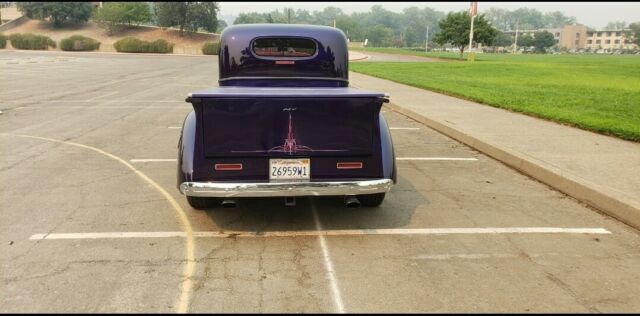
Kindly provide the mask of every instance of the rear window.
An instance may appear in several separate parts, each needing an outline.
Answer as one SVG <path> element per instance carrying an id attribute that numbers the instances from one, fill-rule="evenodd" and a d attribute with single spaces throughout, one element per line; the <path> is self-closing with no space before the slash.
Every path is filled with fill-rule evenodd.
<path id="1" fill-rule="evenodd" d="M 270 57 L 309 57 L 314 55 L 316 51 L 316 42 L 310 39 L 300 38 L 280 38 L 270 37 L 268 38 L 259 38 L 254 40 L 252 49 L 257 56 Z"/>

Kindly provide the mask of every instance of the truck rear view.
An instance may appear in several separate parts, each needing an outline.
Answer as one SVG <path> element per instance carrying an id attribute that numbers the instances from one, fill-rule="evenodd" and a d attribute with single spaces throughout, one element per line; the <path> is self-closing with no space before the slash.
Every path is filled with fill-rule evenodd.
<path id="1" fill-rule="evenodd" d="M 341 31 L 329 27 L 290 25 L 253 25 L 229 26 L 221 36 L 219 60 L 219 87 L 191 93 L 187 99 L 194 109 L 185 120 L 179 145 L 178 170 L 178 187 L 194 208 L 209 208 L 217 205 L 234 206 L 237 198 L 283 196 L 288 205 L 295 204 L 295 196 L 344 196 L 346 206 L 378 206 L 396 179 L 392 141 L 384 118 L 380 113 L 381 105 L 389 100 L 383 93 L 360 90 L 348 87 L 348 54 L 345 37 Z"/>

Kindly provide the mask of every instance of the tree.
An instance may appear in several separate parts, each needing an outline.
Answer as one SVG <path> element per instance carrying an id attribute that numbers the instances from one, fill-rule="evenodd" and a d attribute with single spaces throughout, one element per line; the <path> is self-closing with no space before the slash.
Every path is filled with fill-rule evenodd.
<path id="1" fill-rule="evenodd" d="M 352 38 L 355 34 L 356 36 L 361 33 L 361 31 L 356 21 L 355 21 L 348 16 L 347 15 L 343 15 L 336 18 L 336 27 L 340 29 L 346 34 L 348 38 Z"/>
<path id="2" fill-rule="evenodd" d="M 541 32 L 535 33 L 533 40 L 533 45 L 535 48 L 537 52 L 541 52 L 543 53 L 547 50 L 545 49 L 552 46 L 555 44 L 555 40 L 553 34 L 547 31 L 543 31 Z"/>
<path id="3" fill-rule="evenodd" d="M 86 23 L 92 15 L 93 5 L 91 2 L 17 2 L 17 9 L 26 16 L 32 19 L 46 20 L 47 19 L 51 21 L 54 27 L 61 27 L 65 22 L 78 23 Z"/>
<path id="4" fill-rule="evenodd" d="M 507 47 L 511 46 L 514 42 L 514 38 L 510 35 L 506 33 L 502 32 L 498 32 L 491 45 L 497 47 Z"/>
<path id="5" fill-rule="evenodd" d="M 218 27 L 216 31 L 216 33 L 220 33 L 228 26 L 225 20 L 219 20 L 218 23 Z"/>
<path id="6" fill-rule="evenodd" d="M 264 15 L 256 12 L 252 12 L 248 13 L 240 13 L 236 18 L 233 23 L 234 25 L 239 24 L 250 24 L 263 23 L 267 23 L 267 20 Z"/>
<path id="7" fill-rule="evenodd" d="M 331 26 L 333 26 L 333 20 L 343 16 L 346 16 L 342 9 L 340 8 L 330 6 L 320 11 L 313 11 L 313 24 Z"/>
<path id="8" fill-rule="evenodd" d="M 430 34 L 434 34 L 439 31 L 437 22 L 444 17 L 444 13 L 436 11 L 430 8 L 426 8 L 420 9 L 416 7 L 411 7 L 403 10 L 403 13 L 401 17 L 401 24 L 404 28 L 403 33 L 404 45 L 409 46 L 418 46 L 423 47 L 425 43 L 426 38 L 427 26 Z"/>
<path id="9" fill-rule="evenodd" d="M 530 30 L 542 28 L 545 26 L 543 19 L 543 14 L 539 11 L 535 9 L 531 8 L 518 8 L 510 13 L 511 17 L 510 18 L 511 20 L 516 22 L 516 26 L 520 29 L 528 29 Z"/>
<path id="10" fill-rule="evenodd" d="M 372 6 L 368 15 L 367 24 L 371 26 L 376 25 L 382 25 L 393 30 L 398 30 L 401 23 L 400 18 L 400 14 L 384 9 L 384 7 L 380 5 Z"/>
<path id="11" fill-rule="evenodd" d="M 124 15 L 122 12 L 122 6 L 117 3 L 104 3 L 101 8 L 97 8 L 94 13 L 93 20 L 99 26 L 107 31 L 107 34 L 110 36 L 117 32 L 121 30 L 124 19 Z"/>
<path id="12" fill-rule="evenodd" d="M 640 22 L 634 22 L 636 23 L 632 23 L 628 26 L 629 30 L 625 32 L 625 36 L 627 40 L 640 46 Z"/>
<path id="13" fill-rule="evenodd" d="M 392 29 L 378 24 L 371 28 L 367 31 L 366 35 L 369 41 L 373 47 L 388 47 L 392 45 L 393 37 L 394 34 Z"/>
<path id="14" fill-rule="evenodd" d="M 486 12 L 486 16 L 496 28 L 503 30 L 515 30 L 516 28 L 522 30 L 526 29 L 553 28 L 562 27 L 562 26 L 576 23 L 576 17 L 565 16 L 562 12 L 558 11 L 545 13 L 544 14 L 535 9 L 529 8 L 521 8 L 513 11 L 497 8 L 489 8 Z"/>
<path id="15" fill-rule="evenodd" d="M 126 23 L 130 25 L 134 24 L 138 25 L 142 23 L 146 23 L 151 21 L 150 5 L 146 2 L 121 2 L 121 6 L 123 7 L 124 11 L 124 19 Z M 111 2 L 104 2 L 103 6 L 110 3 Z"/>
<path id="16" fill-rule="evenodd" d="M 186 23 L 188 31 L 195 32 L 201 28 L 206 31 L 212 33 L 216 31 L 218 26 L 217 13 L 219 9 L 217 2 L 194 2 L 188 3 L 187 18 L 190 23 Z"/>
<path id="17" fill-rule="evenodd" d="M 294 23 L 295 21 L 295 11 L 291 8 L 285 8 L 284 11 L 284 15 L 286 18 L 286 23 L 289 24 Z"/>
<path id="18" fill-rule="evenodd" d="M 606 25 L 604 29 L 607 30 L 621 30 L 627 28 L 626 22 L 624 21 L 616 21 L 614 22 L 610 22 Z"/>
<path id="19" fill-rule="evenodd" d="M 209 32 L 215 32 L 218 26 L 217 13 L 219 8 L 217 2 L 155 2 L 155 10 L 159 26 L 167 27 L 179 27 L 181 36 L 185 31 L 192 32 L 196 32 L 201 28 Z"/>
<path id="20" fill-rule="evenodd" d="M 310 24 L 312 23 L 313 18 L 309 11 L 301 9 L 297 9 L 295 13 L 295 23 Z"/>
<path id="21" fill-rule="evenodd" d="M 518 40 L 517 45 L 521 47 L 529 47 L 534 46 L 534 38 L 531 36 L 527 34 L 525 35 L 519 36 Z"/>
<path id="22" fill-rule="evenodd" d="M 450 13 L 442 20 L 439 23 L 440 32 L 435 35 L 434 41 L 440 45 L 448 43 L 456 47 L 460 50 L 460 54 L 462 55 L 466 46 L 469 42 L 469 38 L 471 18 L 466 11 L 455 13 Z M 497 34 L 498 31 L 491 25 L 483 15 L 479 15 L 475 17 L 474 26 L 474 39 L 476 43 L 481 43 L 489 46 Z"/>
<path id="23" fill-rule="evenodd" d="M 556 11 L 554 12 L 549 12 L 544 14 L 543 19 L 543 23 L 544 27 L 551 28 L 557 28 L 562 27 L 565 25 L 573 25 L 577 22 L 575 17 L 565 16 L 561 11 Z"/>
<path id="24" fill-rule="evenodd" d="M 493 7 L 486 10 L 485 16 L 491 23 L 495 27 L 502 30 L 511 30 L 515 29 L 516 25 L 516 20 L 512 19 L 512 15 L 510 11 L 504 9 L 498 8 L 493 8 Z"/>
<path id="25" fill-rule="evenodd" d="M 151 21 L 150 6 L 144 2 L 105 2 L 102 7 L 96 9 L 93 19 L 99 26 L 106 29 L 108 35 L 110 35 L 121 30 L 124 24 L 138 24 Z"/>

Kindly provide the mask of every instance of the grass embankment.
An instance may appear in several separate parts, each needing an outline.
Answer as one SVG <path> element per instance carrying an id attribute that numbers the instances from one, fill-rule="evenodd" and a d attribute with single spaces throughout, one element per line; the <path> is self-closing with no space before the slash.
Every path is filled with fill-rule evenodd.
<path id="1" fill-rule="evenodd" d="M 631 55 L 615 56 L 603 55 L 535 55 L 485 54 L 478 54 L 475 62 L 416 63 L 412 62 L 362 62 L 350 64 L 351 70 L 413 86 L 460 97 L 490 105 L 528 114 L 600 133 L 614 136 L 633 141 L 640 141 L 640 57 Z"/>

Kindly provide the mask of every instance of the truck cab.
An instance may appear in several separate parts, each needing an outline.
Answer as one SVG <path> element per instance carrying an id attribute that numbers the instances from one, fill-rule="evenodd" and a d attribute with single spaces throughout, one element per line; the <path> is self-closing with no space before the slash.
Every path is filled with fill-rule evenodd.
<path id="1" fill-rule="evenodd" d="M 239 197 L 284 197 L 287 204 L 293 205 L 297 196 L 344 196 L 346 206 L 378 206 L 397 179 L 392 140 L 385 120 L 379 111 L 388 98 L 384 93 L 362 90 L 349 87 L 348 74 L 348 52 L 346 36 L 339 29 L 322 26 L 281 24 L 251 24 L 227 27 L 221 35 L 218 62 L 219 74 L 218 87 L 190 93 L 186 100 L 194 109 L 185 118 L 178 146 L 177 186 L 193 208 L 202 209 L 219 205 L 232 206 Z"/>

